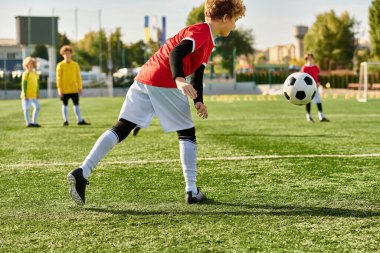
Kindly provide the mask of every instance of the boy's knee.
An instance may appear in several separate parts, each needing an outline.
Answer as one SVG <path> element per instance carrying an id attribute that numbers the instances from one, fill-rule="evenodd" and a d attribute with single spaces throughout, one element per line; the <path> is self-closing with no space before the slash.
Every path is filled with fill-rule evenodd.
<path id="1" fill-rule="evenodd" d="M 195 129 L 195 127 L 193 127 L 191 128 L 177 131 L 179 141 L 180 140 L 186 140 L 194 142 L 196 142 Z"/>
<path id="2" fill-rule="evenodd" d="M 123 141 L 129 134 L 136 125 L 136 124 L 127 120 L 123 119 L 119 119 L 119 120 L 111 129 L 118 137 L 119 142 Z"/>

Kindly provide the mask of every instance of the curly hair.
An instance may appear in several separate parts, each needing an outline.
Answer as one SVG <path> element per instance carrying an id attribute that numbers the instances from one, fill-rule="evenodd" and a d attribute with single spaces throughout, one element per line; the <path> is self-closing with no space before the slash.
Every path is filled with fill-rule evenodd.
<path id="1" fill-rule="evenodd" d="M 27 65 L 28 66 L 32 61 L 33 65 L 33 68 L 36 68 L 37 66 L 37 60 L 35 58 L 31 57 L 27 57 L 23 60 L 23 64 L 22 64 L 25 69 L 28 69 Z"/>
<path id="2" fill-rule="evenodd" d="M 65 45 L 61 47 L 60 50 L 60 54 L 63 55 L 65 51 L 68 51 L 73 52 L 73 51 L 72 47 L 68 45 Z"/>
<path id="3" fill-rule="evenodd" d="M 231 19 L 235 17 L 240 18 L 244 16 L 245 14 L 246 8 L 244 4 L 243 5 L 243 0 L 205 0 L 205 4 L 204 13 L 206 18 L 209 18 L 218 20 L 222 19 L 226 14 L 228 16 L 227 17 Z"/>

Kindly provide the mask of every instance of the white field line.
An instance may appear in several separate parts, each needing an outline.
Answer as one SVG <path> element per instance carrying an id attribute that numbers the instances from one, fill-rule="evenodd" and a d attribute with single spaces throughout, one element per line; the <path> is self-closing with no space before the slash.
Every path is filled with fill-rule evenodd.
<path id="1" fill-rule="evenodd" d="M 269 159 L 278 159 L 301 158 L 361 158 L 376 157 L 380 157 L 380 154 L 373 154 L 321 154 L 299 155 L 268 155 L 246 156 L 218 157 L 201 157 L 196 160 L 200 161 L 242 161 L 246 160 Z M 61 162 L 56 163 L 29 163 L 7 164 L 1 164 L 0 168 L 15 168 L 38 167 L 66 166 L 78 166 L 82 163 L 78 162 L 66 162 L 68 163 Z M 101 162 L 100 165 L 120 165 L 137 164 L 160 163 L 167 163 L 180 162 L 180 159 L 159 159 L 157 160 L 135 160 L 125 161 Z"/>

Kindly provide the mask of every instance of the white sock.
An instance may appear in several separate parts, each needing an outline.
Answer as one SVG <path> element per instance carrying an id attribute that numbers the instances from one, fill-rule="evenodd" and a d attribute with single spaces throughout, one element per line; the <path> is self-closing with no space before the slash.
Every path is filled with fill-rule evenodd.
<path id="1" fill-rule="evenodd" d="M 28 109 L 24 109 L 23 112 L 24 112 L 24 116 L 26 123 L 27 127 L 30 123 L 29 109 L 28 111 Z"/>
<path id="2" fill-rule="evenodd" d="M 311 119 L 311 115 L 312 114 L 308 113 L 306 115 L 307 120 L 310 121 Z"/>
<path id="3" fill-rule="evenodd" d="M 102 134 L 98 139 L 90 152 L 80 167 L 81 168 L 83 169 L 83 175 L 87 180 L 91 172 L 102 158 L 118 143 L 118 138 L 116 134 L 112 131 L 108 130 Z"/>
<path id="4" fill-rule="evenodd" d="M 39 106 L 35 106 L 33 112 L 33 117 L 32 115 L 33 119 L 32 117 L 33 121 L 33 124 L 37 124 L 37 119 L 39 112 L 40 108 Z"/>
<path id="5" fill-rule="evenodd" d="M 68 111 L 67 107 L 68 106 L 62 105 L 62 114 L 64 122 L 68 122 Z"/>
<path id="6" fill-rule="evenodd" d="M 318 113 L 319 119 L 320 120 L 322 120 L 324 117 L 323 113 L 319 111 Z"/>
<path id="7" fill-rule="evenodd" d="M 80 112 L 80 108 L 79 105 L 75 106 L 74 104 L 73 109 L 75 114 L 77 118 L 78 122 L 82 122 L 83 120 Z"/>
<path id="8" fill-rule="evenodd" d="M 191 191 L 195 194 L 197 194 L 196 180 L 197 172 L 197 165 L 196 167 L 197 159 L 197 148 L 196 144 L 190 141 L 186 140 L 181 140 L 179 141 L 180 151 L 180 157 L 183 170 L 183 174 L 185 179 L 186 187 L 186 192 Z"/>

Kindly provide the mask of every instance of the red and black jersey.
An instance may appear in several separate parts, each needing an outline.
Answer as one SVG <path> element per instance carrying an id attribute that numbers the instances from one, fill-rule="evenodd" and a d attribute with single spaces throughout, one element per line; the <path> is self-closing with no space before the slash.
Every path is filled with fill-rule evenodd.
<path id="1" fill-rule="evenodd" d="M 183 41 L 186 40 L 192 41 L 192 51 L 183 58 L 183 73 L 186 77 L 192 74 L 200 67 L 207 64 L 212 51 L 215 45 L 210 26 L 206 23 L 201 23 L 195 25 L 189 26 L 183 29 L 169 40 L 143 65 L 135 79 L 140 82 L 149 85 L 166 88 L 176 88 L 176 84 L 174 80 L 175 76 L 173 76 L 170 64 L 170 54 L 175 47 Z"/>
<path id="2" fill-rule="evenodd" d="M 319 83 L 319 75 L 320 71 L 318 67 L 318 66 L 315 65 L 309 66 L 304 65 L 301 70 L 301 72 L 304 72 L 312 76 L 315 81 L 318 87 Z"/>

